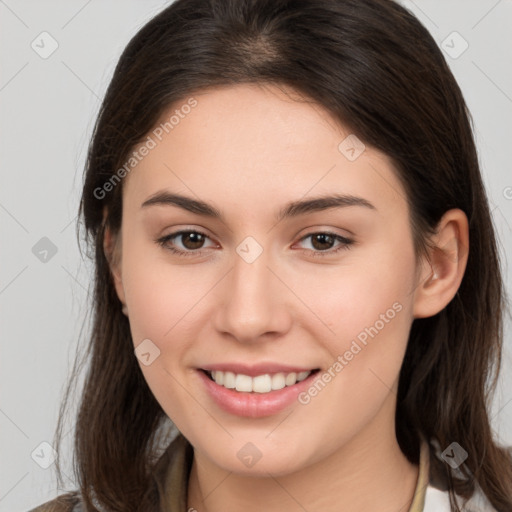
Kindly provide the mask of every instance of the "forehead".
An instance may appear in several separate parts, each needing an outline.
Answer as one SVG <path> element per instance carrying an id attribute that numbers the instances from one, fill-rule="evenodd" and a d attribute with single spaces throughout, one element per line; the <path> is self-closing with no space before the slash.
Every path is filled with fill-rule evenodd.
<path id="1" fill-rule="evenodd" d="M 165 189 L 252 208 L 254 212 L 261 212 L 271 202 L 284 202 L 304 196 L 332 192 L 364 196 L 370 201 L 376 203 L 405 201 L 405 194 L 389 159 L 383 154 L 370 147 L 366 146 L 358 158 L 352 159 L 345 149 L 355 140 L 349 130 L 337 121 L 321 106 L 291 91 L 268 85 L 241 84 L 233 86 L 201 91 L 173 105 L 166 110 L 146 140 L 151 140 L 151 147 L 127 176 L 126 199 L 140 205 L 150 194 Z"/>

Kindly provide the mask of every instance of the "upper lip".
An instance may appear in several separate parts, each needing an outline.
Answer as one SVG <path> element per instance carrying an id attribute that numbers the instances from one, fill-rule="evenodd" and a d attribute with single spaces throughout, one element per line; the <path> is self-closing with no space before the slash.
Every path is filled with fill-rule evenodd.
<path id="1" fill-rule="evenodd" d="M 210 364 L 200 367 L 200 369 L 208 371 L 228 371 L 237 374 L 241 374 L 253 377 L 266 374 L 284 373 L 286 374 L 295 372 L 296 373 L 307 371 L 312 371 L 317 368 L 300 366 L 283 365 L 282 363 L 269 362 L 249 365 L 245 363 L 226 363 Z"/>

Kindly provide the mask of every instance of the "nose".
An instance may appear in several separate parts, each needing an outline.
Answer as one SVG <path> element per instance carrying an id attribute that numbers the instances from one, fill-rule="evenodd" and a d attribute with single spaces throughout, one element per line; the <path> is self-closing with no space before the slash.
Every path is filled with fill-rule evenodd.
<path id="1" fill-rule="evenodd" d="M 283 284 L 276 276 L 276 271 L 269 268 L 269 262 L 264 251 L 254 262 L 248 263 L 236 254 L 233 267 L 223 281 L 222 287 L 218 292 L 222 296 L 217 296 L 218 300 L 214 317 L 214 325 L 218 332 L 224 335 L 229 335 L 241 343 L 252 343 L 279 337 L 286 333 L 290 329 L 292 322 L 292 313 L 289 292 Z"/>

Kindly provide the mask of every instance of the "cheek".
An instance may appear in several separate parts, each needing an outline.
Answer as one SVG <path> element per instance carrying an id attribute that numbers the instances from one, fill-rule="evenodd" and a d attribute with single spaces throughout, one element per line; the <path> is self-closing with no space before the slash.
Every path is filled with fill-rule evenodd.
<path id="1" fill-rule="evenodd" d="M 319 268 L 311 273 L 304 273 L 297 281 L 297 292 L 331 331 L 330 336 L 325 337 L 342 346 L 375 324 L 379 332 L 390 332 L 395 328 L 390 324 L 396 324 L 396 318 L 408 315 L 402 311 L 409 311 L 413 300 L 414 256 L 412 250 L 403 251 L 399 254 L 376 248 L 348 259 L 341 265 L 328 268 Z M 364 340 L 364 333 L 360 336 Z"/>
<path id="2" fill-rule="evenodd" d="M 142 241 L 138 243 L 128 244 L 124 249 L 122 265 L 123 283 L 129 311 L 130 324 L 135 346 L 144 338 L 155 339 L 160 345 L 172 336 L 174 331 L 180 328 L 186 321 L 187 315 L 205 292 L 207 287 L 199 272 L 195 271 L 193 266 L 183 266 L 172 265 L 166 262 L 164 251 L 157 250 Z"/>
<path id="3" fill-rule="evenodd" d="M 206 291 L 206 285 L 197 272 L 186 270 L 184 266 L 173 266 L 167 263 L 159 256 L 155 257 L 155 251 L 142 244 L 127 245 L 122 263 L 123 267 L 123 282 L 129 313 L 130 326 L 134 347 L 144 342 L 151 352 L 151 362 L 146 366 L 139 357 L 139 365 L 152 394 L 168 414 L 172 411 L 172 419 L 180 427 L 192 421 L 190 415 L 194 413 L 194 409 L 186 406 L 190 401 L 190 396 L 182 385 L 185 381 L 182 365 L 184 356 L 190 346 L 191 335 L 186 332 L 191 327 L 190 320 L 194 312 L 194 304 L 198 303 Z"/>
<path id="4" fill-rule="evenodd" d="M 323 323 L 317 322 L 315 329 L 317 342 L 323 344 L 331 359 L 331 365 L 338 363 L 331 373 L 344 376 L 336 379 L 340 393 L 348 393 L 371 400 L 375 395 L 375 386 L 389 386 L 382 392 L 387 393 L 397 378 L 405 352 L 413 316 L 413 296 L 412 292 L 415 264 L 413 247 L 402 248 L 400 252 L 385 248 L 354 260 L 345 267 L 333 268 L 330 276 L 324 273 L 302 279 L 299 291 Z"/>
<path id="5" fill-rule="evenodd" d="M 324 295 L 322 301 L 320 291 L 313 304 L 320 306 L 315 311 L 335 333 L 325 335 L 326 329 L 320 324 L 314 332 L 325 334 L 321 337 L 317 335 L 317 343 L 323 345 L 330 358 L 321 376 L 322 383 L 312 385 L 300 398 L 305 411 L 315 417 L 324 417 L 325 421 L 312 426 L 316 437 L 325 440 L 327 446 L 336 446 L 346 441 L 369 424 L 381 408 L 393 395 L 407 345 L 408 336 L 412 320 L 412 308 L 409 283 L 404 274 L 405 267 L 397 266 L 387 268 L 396 277 L 385 284 L 377 279 L 381 273 L 375 269 L 362 274 L 355 273 L 343 280 L 343 286 Z M 337 430 L 329 427 L 334 424 L 338 425 Z"/>

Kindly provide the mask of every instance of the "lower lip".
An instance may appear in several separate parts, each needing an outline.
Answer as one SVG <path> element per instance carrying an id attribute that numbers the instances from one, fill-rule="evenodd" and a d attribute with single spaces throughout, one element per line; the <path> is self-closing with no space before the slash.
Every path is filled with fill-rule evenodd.
<path id="1" fill-rule="evenodd" d="M 305 379 L 291 386 L 287 386 L 284 388 L 266 393 L 246 392 L 241 392 L 219 385 L 208 377 L 205 372 L 201 370 L 197 370 L 200 378 L 204 384 L 208 393 L 220 408 L 230 413 L 238 416 L 255 418 L 269 416 L 279 413 L 296 401 L 299 394 L 310 386 L 319 372 L 318 371 L 311 374 Z"/>

